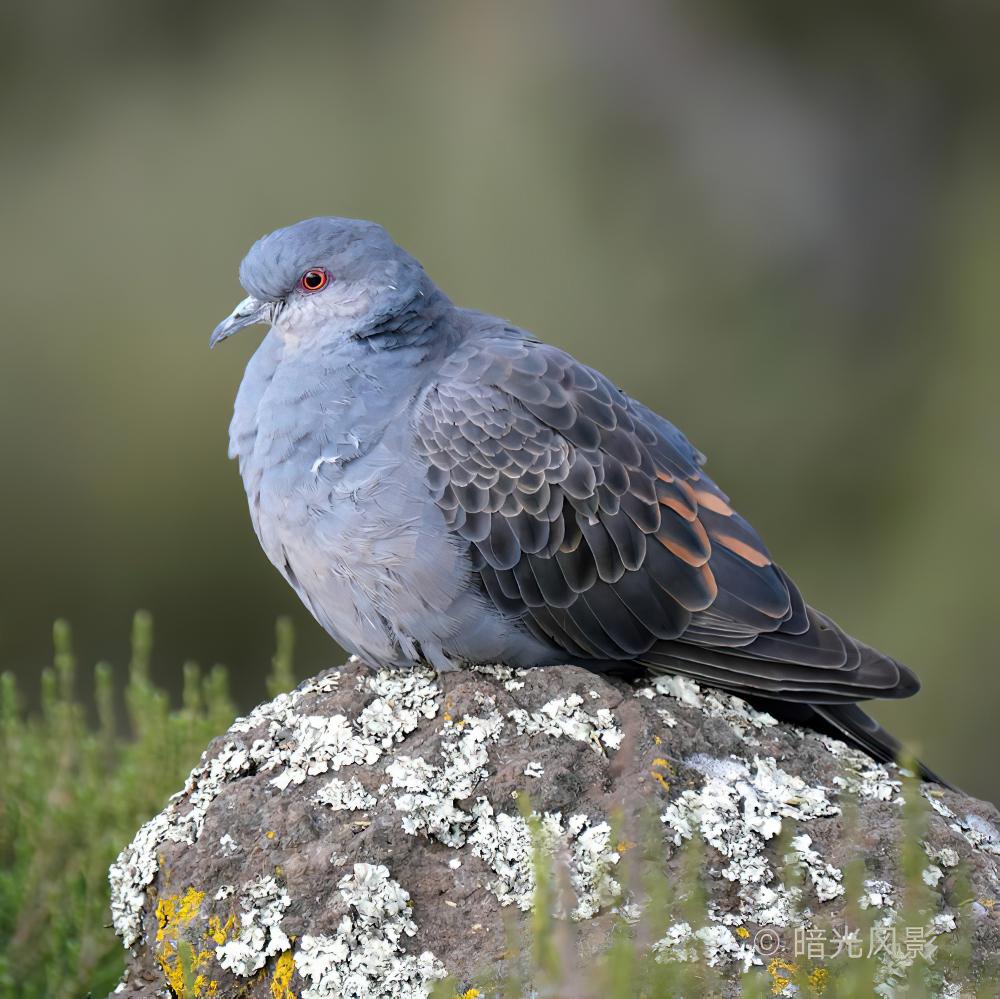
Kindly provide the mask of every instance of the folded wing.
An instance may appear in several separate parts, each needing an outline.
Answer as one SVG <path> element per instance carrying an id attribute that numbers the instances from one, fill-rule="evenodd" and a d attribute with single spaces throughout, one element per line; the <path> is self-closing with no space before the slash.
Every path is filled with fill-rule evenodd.
<path id="1" fill-rule="evenodd" d="M 497 608 L 582 662 L 633 661 L 651 670 L 684 674 L 736 692 L 818 704 L 910 695 L 918 686 L 911 671 L 848 636 L 828 618 L 806 605 L 793 583 L 772 560 L 756 532 L 701 469 L 704 458 L 675 427 L 613 386 L 605 377 L 557 349 L 526 338 L 517 331 L 501 329 L 460 346 L 420 403 L 415 426 L 419 448 L 427 461 L 428 484 L 451 529 L 467 542 L 483 587 Z"/>

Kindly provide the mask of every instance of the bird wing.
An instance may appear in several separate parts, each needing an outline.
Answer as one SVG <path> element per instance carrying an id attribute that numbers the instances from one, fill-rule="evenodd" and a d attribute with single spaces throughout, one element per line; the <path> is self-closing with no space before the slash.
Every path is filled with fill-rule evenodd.
<path id="1" fill-rule="evenodd" d="M 914 693 L 916 681 L 906 668 L 849 637 L 827 618 L 806 605 L 787 575 L 774 564 L 760 538 L 701 469 L 704 458 L 673 425 L 564 352 L 505 328 L 467 341 L 449 356 L 438 379 L 424 392 L 415 417 L 416 443 L 427 464 L 427 483 L 451 530 L 468 542 L 474 567 L 495 607 L 579 661 L 635 661 L 652 670 L 685 674 L 738 692 L 821 704 Z"/>

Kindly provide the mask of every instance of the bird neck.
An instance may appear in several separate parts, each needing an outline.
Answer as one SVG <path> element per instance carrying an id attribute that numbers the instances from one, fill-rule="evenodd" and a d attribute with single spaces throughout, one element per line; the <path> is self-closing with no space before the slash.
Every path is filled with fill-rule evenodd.
<path id="1" fill-rule="evenodd" d="M 418 289 L 412 297 L 389 315 L 379 316 L 358 336 L 368 342 L 374 350 L 397 350 L 409 347 L 417 348 L 435 345 L 441 346 L 440 340 L 452 327 L 447 321 L 448 314 L 454 309 L 446 294 L 429 283 Z"/>

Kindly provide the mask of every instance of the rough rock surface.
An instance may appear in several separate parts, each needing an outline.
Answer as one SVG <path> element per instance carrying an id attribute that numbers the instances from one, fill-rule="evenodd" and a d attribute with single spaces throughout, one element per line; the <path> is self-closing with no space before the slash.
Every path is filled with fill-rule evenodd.
<path id="1" fill-rule="evenodd" d="M 780 723 L 735 698 L 670 677 L 635 685 L 568 666 L 515 672 L 503 667 L 448 673 L 375 673 L 354 660 L 262 705 L 211 744 L 182 791 L 141 830 L 111 869 L 113 921 L 131 957 L 118 996 L 422 997 L 447 970 L 467 989 L 497 974 L 505 958 L 505 920 L 530 910 L 533 888 L 530 835 L 522 811 L 526 799 L 540 820 L 543 839 L 566 864 L 583 954 L 603 946 L 613 920 L 633 917 L 642 901 L 628 894 L 624 855 L 633 843 L 613 838 L 609 821 L 617 814 L 627 837 L 654 808 L 668 876 L 678 874 L 678 844 L 695 834 L 704 839 L 711 922 L 695 933 L 682 921 L 663 927 L 658 953 L 699 958 L 734 971 L 773 960 L 775 951 L 758 946 L 760 929 L 777 930 L 780 956 L 791 954 L 793 926 L 836 925 L 846 906 L 842 867 L 862 850 L 868 867 L 862 907 L 876 907 L 884 924 L 892 925 L 901 906 L 897 848 L 901 810 L 900 775 L 836 741 Z M 940 897 L 927 939 L 953 931 L 955 871 L 963 860 L 971 877 L 974 954 L 993 954 L 1000 948 L 1000 838 L 996 808 L 925 784 L 923 791 L 932 807 L 922 847 L 927 855 L 923 881 Z M 786 887 L 777 872 L 790 862 L 800 872 L 801 888 Z M 906 964 L 886 957 L 880 975 L 890 985 Z M 845 800 L 858 802 L 856 825 L 845 835 Z"/>

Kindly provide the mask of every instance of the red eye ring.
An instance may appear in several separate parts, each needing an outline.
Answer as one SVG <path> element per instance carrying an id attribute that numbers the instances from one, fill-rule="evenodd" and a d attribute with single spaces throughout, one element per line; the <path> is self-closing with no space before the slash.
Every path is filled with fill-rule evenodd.
<path id="1" fill-rule="evenodd" d="M 310 293 L 314 293 L 323 290 L 328 284 L 330 280 L 330 275 L 325 269 L 319 268 L 312 268 L 303 273 L 299 280 L 298 285 L 303 292 Z"/>

